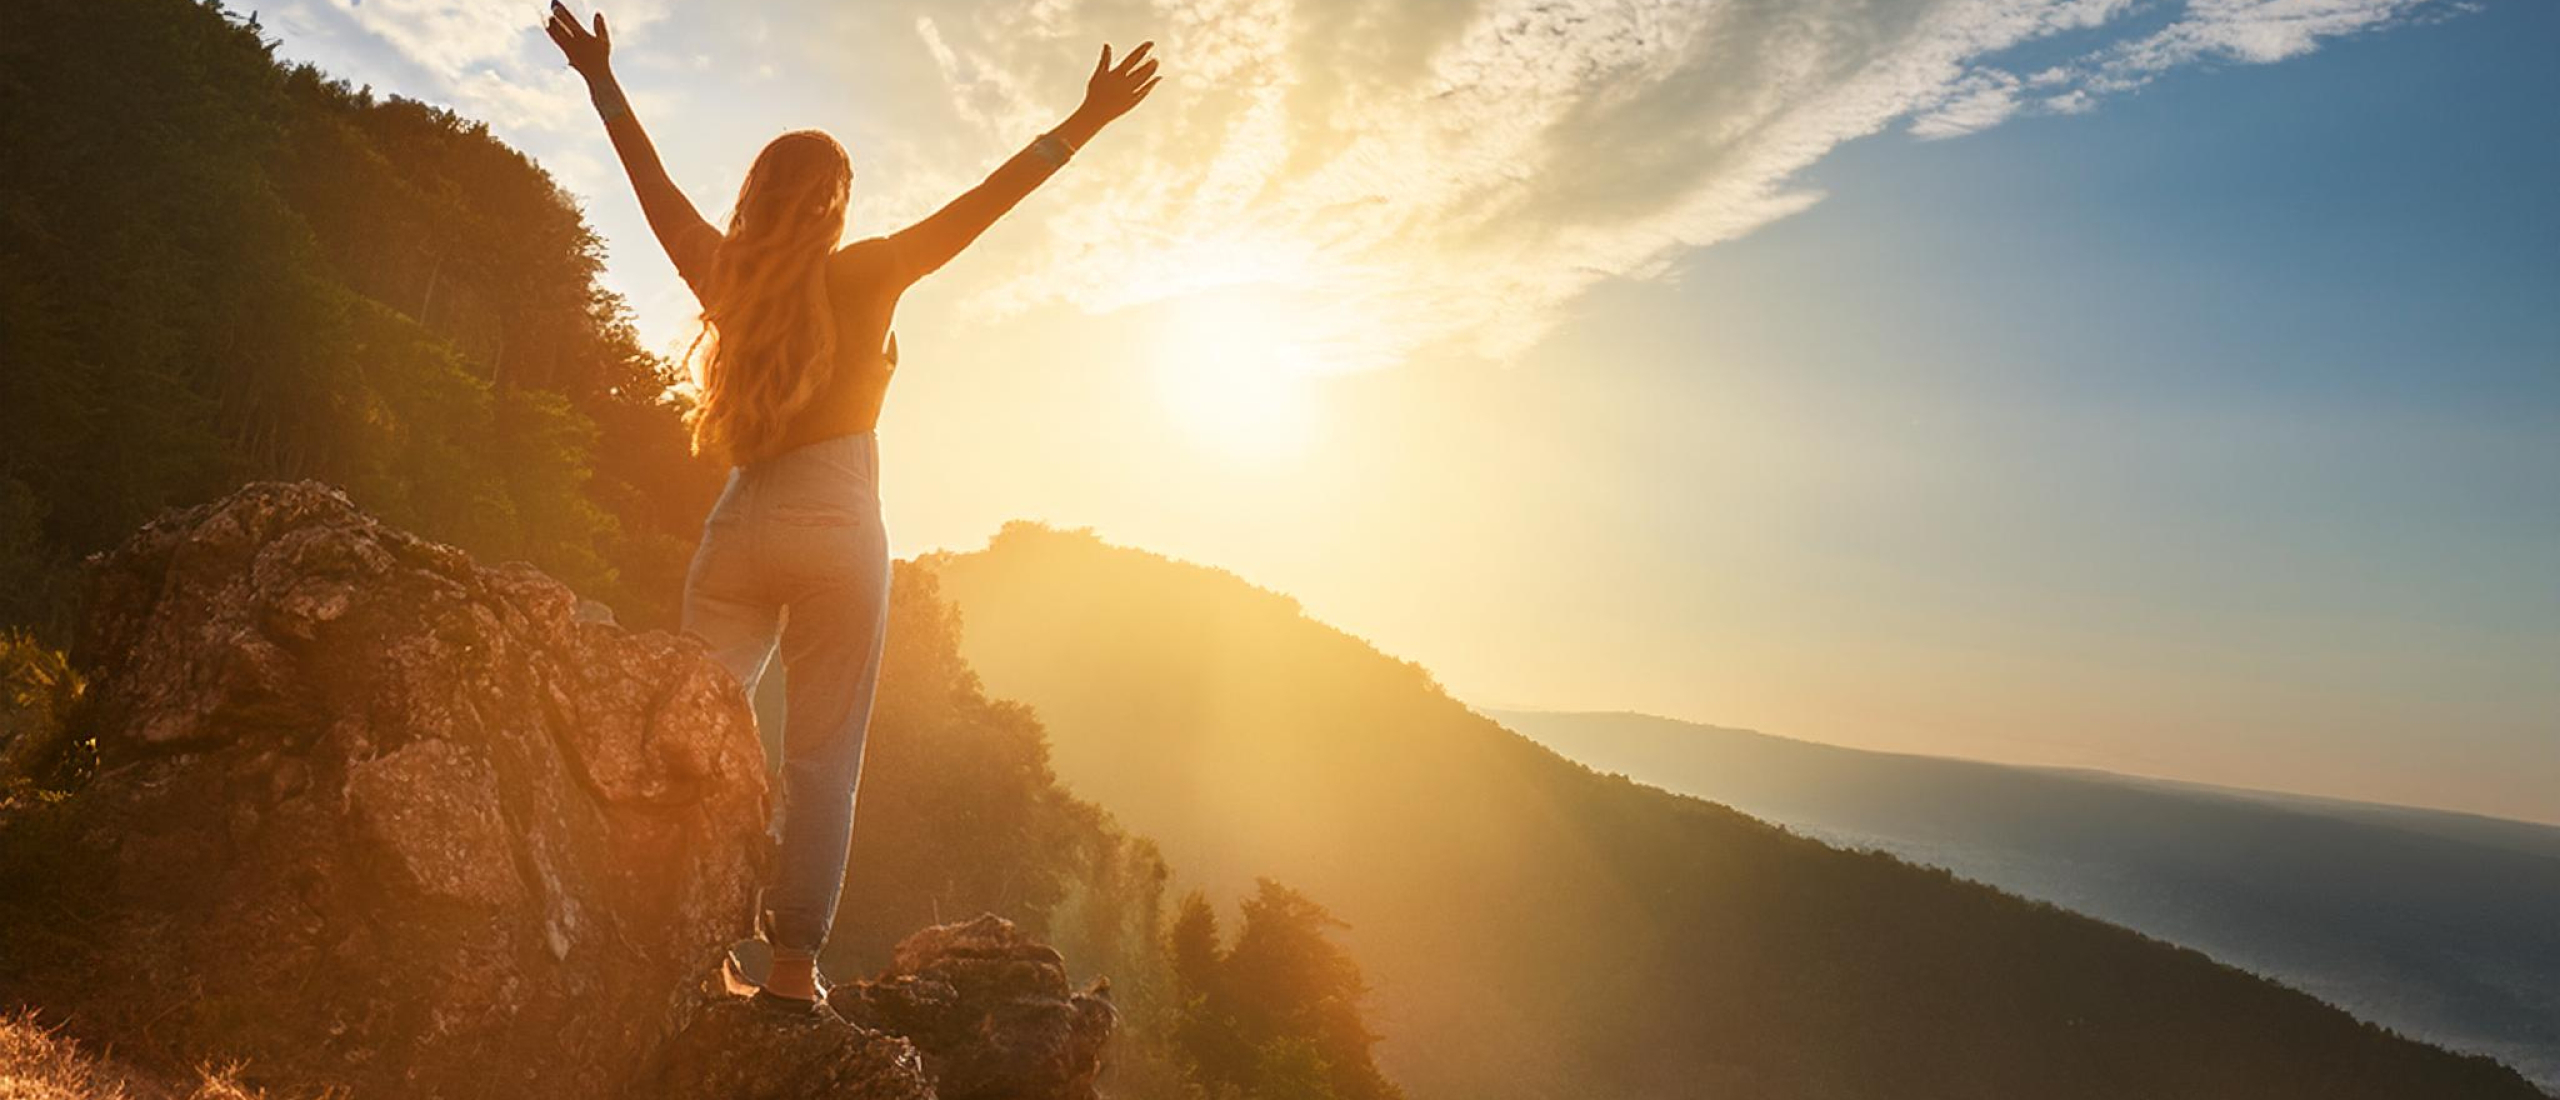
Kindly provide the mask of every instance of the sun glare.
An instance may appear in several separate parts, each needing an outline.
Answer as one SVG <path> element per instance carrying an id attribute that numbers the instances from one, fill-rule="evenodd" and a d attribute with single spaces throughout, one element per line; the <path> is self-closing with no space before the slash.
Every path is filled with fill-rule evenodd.
<path id="1" fill-rule="evenodd" d="M 1156 333 L 1154 364 L 1158 394 L 1168 413 L 1185 433 L 1212 452 L 1234 459 L 1268 464 L 1296 459 L 1310 448 L 1318 432 L 1317 379 L 1327 371 L 1322 356 L 1277 297 L 1258 297 L 1248 291 L 1227 289 L 1196 294 L 1167 304 Z"/>

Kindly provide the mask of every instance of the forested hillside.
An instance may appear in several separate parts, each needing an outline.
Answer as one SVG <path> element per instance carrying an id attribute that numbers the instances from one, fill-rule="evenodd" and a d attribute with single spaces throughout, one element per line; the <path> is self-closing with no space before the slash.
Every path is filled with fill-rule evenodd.
<path id="1" fill-rule="evenodd" d="M 689 458 L 667 388 L 672 367 L 638 346 L 622 303 L 596 283 L 602 245 L 548 174 L 473 122 L 416 102 L 378 97 L 276 61 L 256 24 L 192 0 L 15 0 L 0 8 L 0 368 L 0 618 L 60 638 L 74 615 L 76 562 L 117 542 L 161 507 L 205 501 L 249 479 L 312 477 L 345 487 L 364 508 L 492 560 L 527 559 L 642 625 L 669 624 L 691 538 L 720 473 Z"/>
<path id="2" fill-rule="evenodd" d="M 1417 1096 L 1486 1098 L 1551 1096 L 2302 1098 L 2539 1097 L 2511 1069 L 2407 1041 L 2296 992 L 2152 939 L 1884 856 L 1831 849 L 1722 807 L 1590 771 L 1498 726 L 1445 695 L 1425 671 L 1305 617 L 1295 602 L 1220 572 L 1033 525 L 1013 524 L 984 551 L 928 561 L 965 617 L 965 653 L 995 692 L 1037 706 L 1048 725 L 1061 780 L 1162 844 L 1169 861 L 1234 896 L 1268 873 L 1324 899 L 1373 987 L 1382 1066 Z"/>

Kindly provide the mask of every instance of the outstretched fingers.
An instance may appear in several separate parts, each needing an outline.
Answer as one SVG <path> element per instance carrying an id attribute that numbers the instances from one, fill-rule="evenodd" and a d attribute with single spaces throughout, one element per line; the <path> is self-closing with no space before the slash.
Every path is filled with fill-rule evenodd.
<path id="1" fill-rule="evenodd" d="M 544 29 L 571 67 L 592 79 L 606 67 L 611 48 L 609 27 L 602 13 L 595 13 L 591 22 L 583 25 L 562 0 L 552 0 Z"/>
<path id="2" fill-rule="evenodd" d="M 1151 40 L 1143 43 L 1128 54 L 1116 71 L 1119 75 L 1132 76 L 1139 64 L 1151 50 L 1154 44 Z M 1150 64 L 1146 67 L 1151 71 L 1154 65 Z M 1106 58 L 1108 49 L 1106 45 Z"/>
<path id="3" fill-rule="evenodd" d="M 594 14 L 591 27 L 582 27 L 571 11 L 558 0 L 553 1 L 545 30 L 554 41 L 564 46 L 591 42 L 609 48 L 610 36 L 605 17 L 601 11 Z"/>
<path id="4" fill-rule="evenodd" d="M 1088 81 L 1084 108 L 1090 108 L 1103 122 L 1115 119 L 1130 110 L 1151 91 L 1158 80 L 1159 61 L 1151 55 L 1155 44 L 1151 39 L 1115 59 L 1115 51 L 1107 44 L 1102 47 L 1095 71 Z"/>

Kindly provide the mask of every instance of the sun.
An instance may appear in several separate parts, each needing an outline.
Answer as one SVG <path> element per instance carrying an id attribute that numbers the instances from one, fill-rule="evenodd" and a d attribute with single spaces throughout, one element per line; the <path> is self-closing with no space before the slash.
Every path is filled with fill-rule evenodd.
<path id="1" fill-rule="evenodd" d="M 1280 464 L 1303 457 L 1317 441 L 1319 422 L 1318 383 L 1331 366 L 1283 295 L 1258 294 L 1249 288 L 1225 288 L 1192 294 L 1164 304 L 1155 329 L 1153 363 L 1159 399 L 1178 427 L 1208 451 L 1234 460 L 1259 464 Z"/>

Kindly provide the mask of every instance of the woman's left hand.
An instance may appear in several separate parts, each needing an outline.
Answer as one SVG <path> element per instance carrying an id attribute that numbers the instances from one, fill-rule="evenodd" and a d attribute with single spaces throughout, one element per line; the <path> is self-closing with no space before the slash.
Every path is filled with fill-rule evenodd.
<path id="1" fill-rule="evenodd" d="M 574 16 L 564 4 L 554 0 L 545 30 L 564 55 L 568 64 L 591 82 L 609 72 L 610 39 L 604 16 L 599 12 L 594 16 L 592 30 L 580 26 Z"/>
<path id="2" fill-rule="evenodd" d="M 1079 112 L 1089 116 L 1097 128 L 1125 114 L 1145 98 L 1158 82 L 1156 61 L 1147 57 L 1154 45 L 1150 40 L 1129 53 L 1117 66 L 1112 65 L 1112 49 L 1106 44 L 1095 69 L 1089 79 L 1086 95 Z"/>

